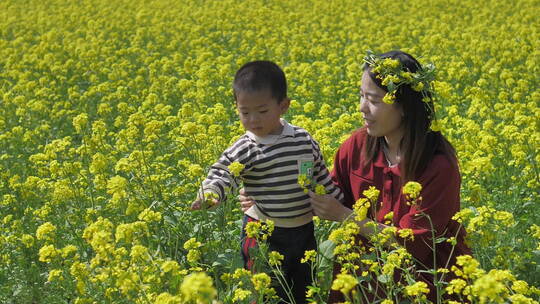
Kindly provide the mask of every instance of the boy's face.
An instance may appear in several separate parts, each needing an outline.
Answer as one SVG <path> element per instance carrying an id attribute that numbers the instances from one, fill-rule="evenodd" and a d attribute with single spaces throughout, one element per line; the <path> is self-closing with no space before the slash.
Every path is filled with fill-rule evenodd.
<path id="1" fill-rule="evenodd" d="M 269 90 L 260 90 L 262 91 L 249 92 L 241 91 L 236 93 L 236 104 L 240 119 L 242 124 L 246 130 L 251 132 L 258 136 L 263 137 L 272 134 L 280 134 L 282 130 L 282 126 L 280 122 L 281 115 L 285 113 L 289 107 L 290 101 L 287 99 L 282 100 L 279 104 L 275 98 L 273 98 Z"/>

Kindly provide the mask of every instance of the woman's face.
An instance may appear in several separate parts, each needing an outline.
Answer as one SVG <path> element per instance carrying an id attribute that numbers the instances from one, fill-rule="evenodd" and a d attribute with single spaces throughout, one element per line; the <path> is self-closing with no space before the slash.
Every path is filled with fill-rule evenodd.
<path id="1" fill-rule="evenodd" d="M 360 108 L 368 134 L 374 137 L 380 137 L 384 136 L 387 140 L 400 140 L 403 132 L 401 123 L 403 112 L 401 107 L 398 103 L 390 104 L 384 103 L 382 99 L 385 95 L 386 91 L 377 86 L 373 80 L 370 77 L 367 71 L 364 71 L 362 78 L 362 82 L 360 90 Z"/>

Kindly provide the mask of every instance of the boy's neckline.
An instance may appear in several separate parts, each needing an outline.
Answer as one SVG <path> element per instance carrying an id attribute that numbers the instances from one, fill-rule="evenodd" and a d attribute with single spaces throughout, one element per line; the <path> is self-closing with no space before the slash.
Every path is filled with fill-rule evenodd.
<path id="1" fill-rule="evenodd" d="M 250 131 L 246 131 L 246 133 L 249 137 L 255 141 L 260 144 L 271 144 L 275 143 L 278 139 L 287 136 L 294 136 L 294 130 L 292 126 L 285 119 L 281 118 L 280 119 L 280 123 L 281 123 L 283 127 L 281 133 L 282 134 L 273 134 L 262 137 L 258 136 L 251 132 Z"/>

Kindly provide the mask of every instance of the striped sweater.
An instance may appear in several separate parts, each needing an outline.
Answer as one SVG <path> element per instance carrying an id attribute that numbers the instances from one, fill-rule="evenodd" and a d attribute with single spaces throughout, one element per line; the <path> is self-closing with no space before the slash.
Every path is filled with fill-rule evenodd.
<path id="1" fill-rule="evenodd" d="M 255 200 L 256 204 L 249 209 L 246 214 L 258 220 L 272 219 L 277 227 L 296 227 L 309 223 L 312 219 L 312 208 L 309 202 L 309 197 L 297 183 L 299 174 L 304 174 L 325 187 L 326 192 L 343 202 L 343 195 L 340 189 L 333 184 L 317 143 L 306 130 L 292 125 L 282 119 L 283 130 L 280 135 L 271 135 L 261 138 L 248 131 L 231 146 L 224 151 L 218 161 L 211 167 L 207 177 L 203 182 L 202 189 L 204 193 L 212 192 L 218 195 L 220 201 L 224 201 L 229 190 L 237 189 L 241 182 L 247 194 Z M 244 168 L 238 177 L 232 175 L 228 167 L 233 162 L 244 164 Z"/>

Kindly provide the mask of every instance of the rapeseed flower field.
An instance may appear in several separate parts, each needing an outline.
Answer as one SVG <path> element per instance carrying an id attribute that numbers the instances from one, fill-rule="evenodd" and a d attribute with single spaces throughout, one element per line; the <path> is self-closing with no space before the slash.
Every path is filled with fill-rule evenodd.
<path id="1" fill-rule="evenodd" d="M 378 53 L 399 48 L 437 66 L 437 126 L 457 149 L 462 177 L 462 212 L 455 216 L 466 227 L 474 255 L 459 257 L 457 266 L 433 270 L 441 274 L 452 272 L 457 277 L 439 291 L 473 303 L 538 303 L 540 292 L 540 153 L 540 50 L 539 1 L 445 0 L 376 1 L 268 0 L 224 1 L 120 0 L 115 1 L 9 0 L 0 1 L 0 303 L 243 303 L 273 301 L 269 275 L 243 271 L 239 248 L 241 210 L 234 197 L 214 211 L 189 211 L 189 206 L 210 165 L 230 143 L 244 133 L 235 111 L 231 85 L 234 73 L 245 62 L 260 59 L 272 60 L 282 66 L 288 78 L 291 108 L 284 118 L 308 130 L 319 143 L 329 166 L 340 143 L 355 129 L 363 124 L 358 108 L 362 58 L 368 48 Z M 377 275 L 382 285 L 414 303 L 425 303 L 426 286 L 413 280 L 400 287 L 388 279 L 396 269 L 410 269 L 411 257 L 399 248 L 378 257 L 351 256 L 350 244 L 357 227 L 315 220 L 320 252 L 307 252 L 304 262 L 312 264 L 315 286 L 308 292 L 312 302 L 323 303 L 331 287 L 350 296 L 350 303 L 357 303 L 358 278 L 346 273 L 331 281 L 331 258 L 360 261 Z M 280 254 L 266 253 L 272 267 L 279 270 Z M 392 231 L 382 231 L 381 244 Z M 395 303 L 396 299 L 380 299 L 380 303 Z M 255 231 L 263 236 L 272 231 Z"/>

